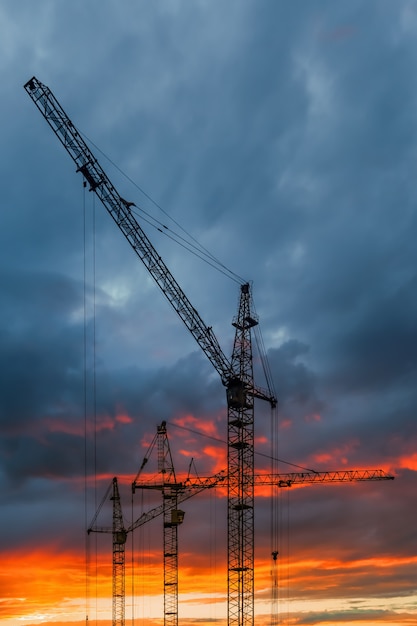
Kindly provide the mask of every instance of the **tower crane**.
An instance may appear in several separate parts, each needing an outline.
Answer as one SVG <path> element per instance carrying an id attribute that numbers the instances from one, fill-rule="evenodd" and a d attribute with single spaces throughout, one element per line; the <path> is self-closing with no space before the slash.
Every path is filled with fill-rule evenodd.
<path id="1" fill-rule="evenodd" d="M 120 195 L 68 116 L 49 88 L 33 76 L 23 87 L 76 165 L 76 171 L 82 174 L 91 191 L 95 193 L 189 331 L 212 364 L 226 389 L 228 420 L 228 548 L 228 626 L 253 626 L 254 616 L 254 489 L 253 484 L 254 462 L 253 450 L 254 422 L 254 398 L 267 401 L 274 409 L 277 401 L 272 390 L 255 386 L 253 376 L 251 329 L 259 323 L 251 309 L 250 285 L 246 283 L 241 285 L 238 313 L 234 321 L 235 337 L 231 361 L 226 358 L 211 328 L 205 324 L 151 243 L 133 214 L 130 203 Z"/>
<path id="2" fill-rule="evenodd" d="M 164 514 L 163 533 L 164 587 L 164 626 L 178 626 L 178 527 L 183 523 L 184 513 L 178 506 L 185 501 L 207 489 L 212 489 L 220 486 L 227 487 L 230 479 L 226 469 L 210 477 L 188 477 L 183 481 L 177 480 L 165 421 L 157 427 L 157 432 L 146 454 L 139 470 L 132 484 L 132 491 L 139 489 L 161 491 L 163 501 L 161 505 L 142 515 L 128 528 L 129 533 L 149 519 Z M 253 487 L 272 486 L 279 488 L 288 488 L 294 485 L 326 484 L 392 480 L 394 477 L 380 469 L 349 470 L 316 472 L 311 470 L 293 473 L 265 473 L 253 475 Z M 143 471 L 146 467 L 155 444 L 158 450 L 158 472 L 160 479 L 150 481 L 147 476 L 139 480 Z M 272 555 L 275 563 L 278 554 L 277 550 Z"/>
<path id="3" fill-rule="evenodd" d="M 124 525 L 120 496 L 117 477 L 114 477 L 105 494 L 87 530 L 88 534 L 92 532 L 103 533 L 112 533 L 113 556 L 112 561 L 112 626 L 125 626 L 125 546 L 127 538 L 127 531 Z M 101 527 L 96 525 L 96 521 L 103 506 L 110 496 L 113 504 L 112 528 Z"/>
<path id="4" fill-rule="evenodd" d="M 157 432 L 142 463 L 141 467 L 132 484 L 132 494 L 137 488 L 146 489 L 155 489 L 161 492 L 162 496 L 163 536 L 163 548 L 164 622 L 164 626 L 177 626 L 178 622 L 178 526 L 183 522 L 184 512 L 178 508 L 178 500 L 180 491 L 183 487 L 177 481 L 165 421 L 157 427 Z M 162 478 L 157 484 L 146 481 L 139 482 L 139 477 L 142 471 L 147 464 L 155 444 L 157 444 L 158 460 L 158 473 Z M 130 527 L 129 531 L 137 527 L 137 522 Z M 157 514 L 158 507 L 152 511 Z"/>

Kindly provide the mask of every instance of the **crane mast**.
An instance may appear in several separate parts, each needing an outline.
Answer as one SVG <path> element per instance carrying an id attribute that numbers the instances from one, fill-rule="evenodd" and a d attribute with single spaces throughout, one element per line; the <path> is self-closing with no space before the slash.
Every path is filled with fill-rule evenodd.
<path id="1" fill-rule="evenodd" d="M 113 552 L 112 569 L 113 576 L 112 587 L 112 622 L 113 626 L 125 626 L 125 546 L 127 537 L 127 533 L 124 524 L 117 478 L 113 478 L 113 492 L 111 498 L 113 502 L 112 541 Z"/>
<path id="2" fill-rule="evenodd" d="M 164 593 L 164 626 L 178 626 L 178 527 L 183 521 L 184 513 L 178 507 L 178 490 L 173 461 L 166 429 L 166 422 L 162 423 L 157 429 L 158 445 L 158 469 L 163 478 L 162 488 L 163 510 L 163 531 Z"/>
<path id="3" fill-rule="evenodd" d="M 228 405 L 228 520 L 227 529 L 228 561 L 228 612 L 229 626 L 248 626 L 253 624 L 254 616 L 254 442 L 254 397 L 247 392 L 253 387 L 253 366 L 251 336 L 251 329 L 257 322 L 250 310 L 250 290 L 247 284 L 242 286 L 241 290 L 238 314 L 233 323 L 236 330 L 231 363 L 234 376 L 229 383 L 227 395 Z"/>
<path id="4" fill-rule="evenodd" d="M 152 489 L 160 491 L 162 495 L 162 506 L 152 510 L 154 515 L 163 514 L 163 529 L 164 615 L 164 626 L 178 626 L 178 526 L 183 522 L 184 512 L 178 508 L 179 498 L 183 485 L 177 481 L 165 421 L 157 427 L 156 439 L 158 454 L 158 472 L 161 476 L 161 480 L 156 483 L 151 483 L 147 481 L 139 481 L 139 476 L 148 459 L 148 454 L 131 486 L 133 494 L 137 489 Z M 134 530 L 142 516 L 128 530 Z M 150 449 L 154 448 L 152 443 Z"/>
<path id="5" fill-rule="evenodd" d="M 128 532 L 124 525 L 122 509 L 117 477 L 114 477 L 103 498 L 87 530 L 88 534 L 92 532 L 101 533 L 112 533 L 112 626 L 125 626 L 125 546 Z M 112 528 L 102 527 L 95 525 L 103 505 L 109 498 L 112 502 Z"/>

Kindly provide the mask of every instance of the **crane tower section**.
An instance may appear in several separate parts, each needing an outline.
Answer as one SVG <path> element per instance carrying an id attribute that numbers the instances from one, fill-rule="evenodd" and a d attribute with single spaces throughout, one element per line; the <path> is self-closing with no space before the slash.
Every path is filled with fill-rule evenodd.
<path id="1" fill-rule="evenodd" d="M 227 388 L 228 411 L 228 546 L 228 606 L 229 626 L 237 625 L 242 626 L 253 624 L 254 598 L 254 399 L 250 392 L 253 387 L 253 366 L 251 336 L 251 329 L 258 323 L 250 311 L 250 286 L 246 284 L 241 287 L 238 313 L 233 323 L 236 330 L 231 362 L 234 375 Z"/>

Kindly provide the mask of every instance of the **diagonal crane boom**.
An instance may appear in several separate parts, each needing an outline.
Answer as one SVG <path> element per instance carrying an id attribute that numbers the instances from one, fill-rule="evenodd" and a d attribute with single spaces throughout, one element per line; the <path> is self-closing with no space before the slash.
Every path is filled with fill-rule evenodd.
<path id="1" fill-rule="evenodd" d="M 76 171 L 81 173 L 90 186 L 90 190 L 96 194 L 129 243 L 198 344 L 219 374 L 223 384 L 227 386 L 236 375 L 230 362 L 224 354 L 211 327 L 206 325 L 183 291 L 143 230 L 130 209 L 131 203 L 127 202 L 118 192 L 84 140 L 50 89 L 33 76 L 24 86 L 24 88 L 76 165 Z M 276 399 L 270 391 L 252 386 L 249 392 L 254 396 L 276 405 Z"/>
<path id="2" fill-rule="evenodd" d="M 76 165 L 76 171 L 81 173 L 90 186 L 90 191 L 94 191 L 131 246 L 152 276 L 155 281 L 221 377 L 222 382 L 226 385 L 232 374 L 229 361 L 224 354 L 211 328 L 206 325 L 181 288 L 149 240 L 130 209 L 130 203 L 122 198 L 93 154 L 49 88 L 34 77 L 25 84 L 25 89 L 45 119 Z"/>
<path id="3" fill-rule="evenodd" d="M 232 356 L 230 362 L 225 356 L 211 328 L 205 324 L 182 290 L 138 223 L 130 209 L 131 204 L 122 198 L 66 113 L 49 88 L 40 82 L 35 76 L 24 85 L 26 91 L 76 165 L 76 171 L 81 173 L 119 228 L 185 325 L 214 367 L 227 391 L 228 425 L 228 626 L 252 626 L 254 619 L 254 532 L 253 459 L 254 417 L 254 398 L 265 400 L 275 409 L 276 403 L 275 395 L 270 389 L 264 390 L 254 384 L 251 339 L 251 329 L 259 323 L 251 310 L 251 296 L 249 283 L 241 285 L 238 315 L 233 324 L 236 330 Z"/>

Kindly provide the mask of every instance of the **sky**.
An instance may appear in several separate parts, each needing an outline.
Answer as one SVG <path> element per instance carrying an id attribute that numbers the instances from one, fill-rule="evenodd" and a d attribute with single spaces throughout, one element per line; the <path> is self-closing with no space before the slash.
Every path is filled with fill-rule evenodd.
<path id="1" fill-rule="evenodd" d="M 62 625 L 86 620 L 107 623 L 111 618 L 111 535 L 86 535 L 86 529 L 113 476 L 119 477 L 126 521 L 159 503 L 158 494 L 130 495 L 130 485 L 161 422 L 166 420 L 176 471 L 185 476 L 192 461 L 200 475 L 209 475 L 226 467 L 226 394 L 215 371 L 95 196 L 84 189 L 73 163 L 22 87 L 33 76 L 48 85 L 90 146 L 120 194 L 134 203 L 145 232 L 206 324 L 212 327 L 226 355 L 231 354 L 240 286 L 231 276 L 249 280 L 278 400 L 277 425 L 264 403 L 256 403 L 255 432 L 256 471 L 268 471 L 271 432 L 278 431 L 279 472 L 380 468 L 396 477 L 394 481 L 292 488 L 273 494 L 280 514 L 273 529 L 270 493 L 257 493 L 255 512 L 255 611 L 257 624 L 327 625 L 415 624 L 417 617 L 417 390 L 417 249 L 416 245 L 417 163 L 417 4 L 416 0 L 335 2 L 331 0 L 121 0 L 4 0 L 0 3 L 1 155 L 0 269 L 2 289 L 0 315 L 0 560 L 0 618 L 3 626 Z M 180 621 L 186 624 L 226 624 L 225 496 L 220 488 L 184 502 L 185 520 L 179 531 Z M 157 518 L 142 528 L 127 545 L 127 616 L 146 626 L 159 624 L 162 617 L 162 525 Z M 197 242 L 222 263 L 220 272 L 185 248 L 184 240 Z M 279 538 L 279 563 L 271 560 L 271 537 Z"/>

